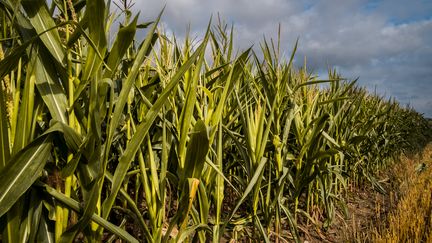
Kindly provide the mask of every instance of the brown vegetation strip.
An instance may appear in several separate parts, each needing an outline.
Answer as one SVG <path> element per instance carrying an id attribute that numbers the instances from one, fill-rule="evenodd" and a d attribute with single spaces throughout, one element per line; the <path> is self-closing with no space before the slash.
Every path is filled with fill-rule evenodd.
<path id="1" fill-rule="evenodd" d="M 432 236 L 431 224 L 432 196 L 432 144 L 429 144 L 425 149 L 422 156 L 418 156 L 413 159 L 406 159 L 398 166 L 400 178 L 402 182 L 400 186 L 400 193 L 404 196 L 399 202 L 396 210 L 389 215 L 386 227 L 378 226 L 374 229 L 373 236 L 375 242 L 432 242 Z"/>
<path id="2" fill-rule="evenodd" d="M 432 242 L 431 214 L 432 210 L 432 142 L 423 151 L 423 153 L 411 156 L 402 156 L 400 161 L 384 172 L 379 175 L 381 185 L 385 188 L 387 194 L 381 194 L 367 184 L 361 186 L 351 185 L 348 191 L 346 204 L 348 210 L 345 214 L 339 208 L 335 221 L 329 229 L 324 232 L 316 227 L 305 226 L 306 237 L 303 238 L 305 242 L 419 242 Z"/>

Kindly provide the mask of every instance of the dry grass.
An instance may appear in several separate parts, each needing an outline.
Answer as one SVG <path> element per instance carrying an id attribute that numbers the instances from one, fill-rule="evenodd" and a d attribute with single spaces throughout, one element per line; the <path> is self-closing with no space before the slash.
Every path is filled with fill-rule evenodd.
<path id="1" fill-rule="evenodd" d="M 387 194 L 382 194 L 373 189 L 370 185 L 356 186 L 351 186 L 347 197 L 348 216 L 339 209 L 334 223 L 330 229 L 325 232 L 313 227 L 305 227 L 307 237 L 303 239 L 309 242 L 426 242 L 432 242 L 431 218 L 432 202 L 432 144 L 429 144 L 421 154 L 410 156 L 402 156 L 401 161 L 379 175 L 381 185 L 385 188 Z"/>
<path id="2" fill-rule="evenodd" d="M 375 242 L 431 242 L 432 238 L 431 222 L 432 196 L 432 185 L 431 181 L 432 173 L 432 144 L 429 144 L 425 149 L 422 156 L 417 156 L 412 159 L 405 159 L 396 167 L 399 171 L 398 175 L 401 182 L 400 187 L 400 192 L 403 196 L 399 202 L 396 210 L 388 216 L 387 226 L 377 226 L 373 231 L 373 238 Z"/>

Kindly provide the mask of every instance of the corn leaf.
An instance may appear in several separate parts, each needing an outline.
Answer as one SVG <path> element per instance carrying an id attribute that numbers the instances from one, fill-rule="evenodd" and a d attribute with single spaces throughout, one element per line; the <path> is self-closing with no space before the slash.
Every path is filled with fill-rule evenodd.
<path id="1" fill-rule="evenodd" d="M 53 119 L 60 121 L 66 124 L 68 121 L 66 113 L 67 101 L 66 95 L 58 79 L 57 73 L 51 62 L 50 58 L 41 47 L 37 47 L 35 51 L 37 52 L 38 56 L 35 62 L 34 67 L 36 79 L 36 86 L 41 96 L 48 108 L 50 112 Z"/>
<path id="2" fill-rule="evenodd" d="M 105 78 L 109 78 L 113 75 L 113 71 L 116 70 L 127 50 L 132 43 L 134 39 L 137 27 L 137 23 L 139 15 L 137 15 L 129 25 L 120 28 L 117 35 L 113 45 L 110 51 L 107 61 L 107 65 L 110 69 L 105 71 L 104 76 Z"/>
<path id="3" fill-rule="evenodd" d="M 56 62 L 62 63 L 65 55 L 63 50 L 58 31 L 54 28 L 56 25 L 53 19 L 50 15 L 47 8 L 45 0 L 22 0 L 21 2 L 24 9 L 26 13 L 29 18 L 30 22 L 38 34 L 44 32 L 49 29 L 53 29 L 41 35 L 40 38 L 53 57 L 58 61 Z"/>
<path id="4" fill-rule="evenodd" d="M 111 223 L 106 220 L 95 214 L 92 214 L 91 219 L 91 220 L 95 222 L 107 230 L 117 235 L 124 240 L 128 242 L 138 243 L 139 241 L 136 239 L 123 229 Z M 53 188 L 45 184 L 40 184 L 43 186 L 47 193 L 66 206 L 71 209 L 79 213 L 81 213 L 83 209 L 81 208 L 79 203 L 73 199 L 66 196 L 64 194 L 57 191 Z"/>
<path id="5" fill-rule="evenodd" d="M 9 209 L 20 197 L 41 175 L 42 170 L 50 156 L 51 150 L 51 144 L 52 136 L 49 134 L 40 137 L 31 143 L 9 160 L 13 161 L 13 163 L 8 163 L 0 172 L 0 178 L 2 178 L 2 182 L 0 185 L 0 217 L 8 211 Z"/>
<path id="6" fill-rule="evenodd" d="M 253 176 L 250 180 L 242 196 L 236 205 L 229 218 L 229 220 L 224 224 L 227 224 L 232 218 L 238 209 L 247 197 L 249 194 L 254 188 L 259 179 L 262 175 L 262 172 L 268 160 L 268 159 L 263 157 L 257 167 Z"/>
<path id="7" fill-rule="evenodd" d="M 144 117 L 144 122 L 139 125 L 136 129 L 136 131 L 122 156 L 116 169 L 113 178 L 111 193 L 104 203 L 104 216 L 107 217 L 124 178 L 130 165 L 147 133 L 153 123 L 154 119 L 158 116 L 158 113 L 166 101 L 171 92 L 177 85 L 183 75 L 192 65 L 198 56 L 204 51 L 205 43 L 202 43 L 195 53 L 191 56 L 187 62 L 183 64 L 169 82 L 157 100 Z"/>
<path id="8" fill-rule="evenodd" d="M 3 89 L 1 87 L 0 90 L 0 146 L 1 150 L 0 159 L 0 172 L 5 165 L 6 167 L 6 164 L 9 160 L 10 154 L 10 150 L 8 134 L 7 122 L 6 105 L 3 93 Z"/>

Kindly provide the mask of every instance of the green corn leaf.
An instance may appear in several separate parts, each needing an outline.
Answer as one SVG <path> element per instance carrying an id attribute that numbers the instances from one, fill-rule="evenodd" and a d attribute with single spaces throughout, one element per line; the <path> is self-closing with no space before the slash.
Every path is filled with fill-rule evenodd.
<path id="1" fill-rule="evenodd" d="M 34 64 L 35 65 L 34 70 L 35 70 L 36 86 L 41 96 L 48 108 L 50 112 L 53 119 L 60 121 L 67 124 L 68 120 L 66 114 L 67 100 L 66 95 L 59 82 L 58 81 L 57 73 L 52 64 L 49 57 L 42 48 L 38 47 L 35 51 L 36 51 L 38 56 Z"/>
<path id="2" fill-rule="evenodd" d="M 195 125 L 189 142 L 187 148 L 185 163 L 184 174 L 180 180 L 183 181 L 188 178 L 193 178 L 200 179 L 203 168 L 204 167 L 205 159 L 209 149 L 209 138 L 208 131 L 206 126 L 202 120 L 198 120 Z"/>
<path id="3" fill-rule="evenodd" d="M 194 233 L 198 231 L 205 230 L 211 233 L 212 232 L 210 227 L 208 225 L 204 224 L 198 224 L 189 227 L 184 230 L 178 235 L 178 239 L 177 242 L 183 242 L 190 236 Z"/>
<path id="4" fill-rule="evenodd" d="M 104 56 L 107 47 L 107 42 L 104 30 L 105 30 L 105 0 L 88 0 L 86 6 L 86 10 L 85 14 L 89 20 L 88 28 L 89 34 L 90 39 L 95 43 L 96 50 L 92 47 L 88 47 L 87 57 L 83 72 L 82 79 L 84 81 L 90 80 L 90 77 L 95 77 L 98 71 L 104 60 L 99 57 L 97 52 Z"/>
<path id="5" fill-rule="evenodd" d="M 216 183 L 215 188 L 213 194 L 215 201 L 216 212 L 215 223 L 213 234 L 214 240 L 219 242 L 220 238 L 220 226 L 222 205 L 224 196 L 224 180 L 225 176 L 222 174 L 218 172 L 216 176 Z M 223 156 L 223 149 L 222 122 L 219 122 L 218 130 L 217 145 L 217 160 L 218 168 L 222 169 L 223 167 L 223 162 L 222 164 Z"/>
<path id="6" fill-rule="evenodd" d="M 199 213 L 201 223 L 206 224 L 208 223 L 209 212 L 210 206 L 209 200 L 207 194 L 207 190 L 203 182 L 198 185 L 198 198 L 200 214 Z"/>
<path id="7" fill-rule="evenodd" d="M 224 89 L 217 106 L 215 111 L 213 114 L 209 125 L 213 126 L 217 126 L 218 123 L 222 116 L 222 112 L 229 95 L 232 91 L 235 84 L 243 73 L 245 63 L 247 62 L 251 48 L 242 53 L 237 59 L 234 66 L 226 76 L 226 82 L 224 85 Z M 213 129 L 210 138 L 211 143 L 216 133 L 217 129 Z"/>
<path id="8" fill-rule="evenodd" d="M 266 231 L 262 225 L 260 220 L 258 216 L 254 216 L 254 220 L 255 224 L 260 231 L 261 231 L 261 235 L 263 236 L 264 240 L 264 242 L 269 243 L 270 243 L 270 241 L 267 235 Z"/>
<path id="9" fill-rule="evenodd" d="M 349 139 L 349 144 L 357 145 L 361 143 L 367 139 L 367 136 L 354 136 Z"/>
<path id="10" fill-rule="evenodd" d="M 106 220 L 95 214 L 91 214 L 91 220 L 95 222 L 107 230 L 117 235 L 121 238 L 127 242 L 130 242 L 136 243 L 140 242 L 123 229 L 111 223 Z M 39 183 L 43 186 L 47 193 L 66 206 L 71 209 L 79 213 L 81 213 L 83 209 L 81 208 L 79 203 L 73 199 L 64 195 L 64 194 L 57 191 L 53 188 L 45 184 Z"/>
<path id="11" fill-rule="evenodd" d="M 186 92 L 186 97 L 185 104 L 180 115 L 180 139 L 178 148 L 180 160 L 180 167 L 182 168 L 184 167 L 186 151 L 186 143 L 188 136 L 188 132 L 191 125 L 192 118 L 196 100 L 196 92 L 198 81 L 201 71 L 201 67 L 204 61 L 204 52 L 205 51 L 201 52 L 194 70 L 192 79 L 187 83 Z M 203 43 L 207 43 L 209 35 L 209 31 L 207 29 L 207 33 Z"/>
<path id="12" fill-rule="evenodd" d="M 120 193 L 123 198 L 125 198 L 129 205 L 128 205 L 135 214 L 138 219 L 138 221 L 147 238 L 147 239 L 149 242 L 153 241 L 153 240 L 147 225 L 144 219 L 135 202 L 134 201 L 124 189 L 120 189 Z M 108 171 L 105 175 L 106 178 L 111 182 L 112 182 L 112 176 Z"/>
<path id="13" fill-rule="evenodd" d="M 310 81 L 299 84 L 298 85 L 294 87 L 293 92 L 295 92 L 300 88 L 304 86 L 312 85 L 317 84 L 325 83 L 329 83 L 339 81 L 344 79 L 330 79 L 328 80 L 320 80 Z"/>
<path id="14" fill-rule="evenodd" d="M 300 240 L 299 234 L 297 229 L 297 225 L 294 218 L 290 212 L 288 208 L 286 208 L 282 203 L 278 205 L 280 206 L 280 207 L 287 217 L 288 223 L 292 234 L 295 242 L 298 243 L 302 242 Z"/>
<path id="15" fill-rule="evenodd" d="M 131 23 L 125 27 L 121 27 L 117 35 L 108 57 L 107 64 L 110 69 L 105 71 L 104 76 L 105 78 L 109 78 L 113 75 L 113 71 L 116 70 L 127 50 L 132 43 L 134 39 L 137 27 L 137 23 L 139 15 L 137 15 Z"/>
<path id="16" fill-rule="evenodd" d="M 7 122 L 6 105 L 3 93 L 3 89 L 1 87 L 0 90 L 0 146 L 1 150 L 0 159 L 0 172 L 9 160 L 10 154 L 10 148 L 8 134 Z"/>
<path id="17" fill-rule="evenodd" d="M 319 102 L 318 105 L 322 105 L 329 104 L 336 102 L 345 100 L 349 100 L 353 98 L 349 97 L 339 97 L 337 98 L 331 99 Z"/>
<path id="18" fill-rule="evenodd" d="M 28 66 L 28 74 L 24 84 L 24 88 L 22 92 L 22 96 L 18 111 L 18 115 L 19 119 L 14 120 L 13 123 L 15 123 L 15 133 L 13 141 L 14 141 L 12 150 L 12 154 L 14 154 L 26 146 L 30 141 L 32 137 L 32 125 L 36 117 L 33 113 L 37 110 L 34 104 L 35 94 L 35 78 L 34 71 L 35 65 L 33 65 L 37 57 L 33 56 L 32 57 L 33 60 L 31 60 Z"/>
<path id="19" fill-rule="evenodd" d="M 40 226 L 41 221 L 44 216 L 42 213 L 43 209 L 43 201 L 40 194 L 39 195 L 38 190 L 32 189 L 31 189 L 30 193 L 29 208 L 28 215 L 26 221 L 25 231 L 29 232 L 29 237 L 28 235 L 29 242 L 35 242 L 36 240 L 37 234 L 37 230 Z"/>
<path id="20" fill-rule="evenodd" d="M 80 211 L 81 217 L 76 224 L 71 227 L 65 232 L 61 235 L 61 243 L 72 243 L 76 237 L 77 234 L 85 228 L 88 224 L 90 220 L 96 221 L 93 218 L 99 196 L 98 192 L 99 190 L 97 183 L 93 183 L 90 188 L 84 191 L 85 196 L 87 197 L 86 199 L 84 208 Z M 74 208 L 71 209 L 75 210 Z"/>
<path id="21" fill-rule="evenodd" d="M 143 43 L 136 56 L 132 67 L 124 83 L 118 99 L 113 112 L 112 117 L 110 121 L 108 134 L 107 141 L 105 145 L 104 161 L 106 162 L 114 134 L 114 133 L 118 126 L 122 115 L 124 107 L 128 98 L 130 92 L 135 82 L 139 72 L 139 69 L 148 54 L 148 50 L 152 42 L 153 35 L 160 20 L 163 10 L 162 10 L 157 19 L 148 33 Z M 116 176 L 113 177 L 116 178 Z"/>
<path id="22" fill-rule="evenodd" d="M 50 156 L 51 150 L 51 144 L 52 136 L 49 134 L 40 137 L 28 145 L 14 156 L 10 159 L 14 163 L 8 163 L 0 172 L 0 178 L 2 178 L 2 182 L 0 185 L 0 217 L 7 212 L 12 205 L 19 199 L 21 195 L 25 193 L 30 186 L 41 176 L 41 172 Z"/>
<path id="23" fill-rule="evenodd" d="M 49 222 L 48 216 L 44 215 L 41 216 L 41 222 L 40 220 L 39 227 L 37 232 L 36 241 L 34 242 L 42 242 L 51 243 L 55 243 L 55 237 L 54 230 L 49 224 L 50 220 Z"/>
<path id="24" fill-rule="evenodd" d="M 54 20 L 50 15 L 47 8 L 45 0 L 22 0 L 21 2 L 24 9 L 26 13 L 29 18 L 31 24 L 38 34 L 44 32 L 49 29 L 53 29 L 41 35 L 40 38 L 53 57 L 58 61 L 56 62 L 62 63 L 65 55 L 62 46 L 58 32 L 54 27 L 56 26 Z"/>
<path id="25" fill-rule="evenodd" d="M 66 124 L 63 123 L 59 121 L 53 120 L 50 123 L 50 127 L 45 133 L 59 132 L 62 134 L 67 146 L 71 151 L 72 153 L 76 153 L 79 150 L 83 140 L 81 136 L 72 128 Z"/>
<path id="26" fill-rule="evenodd" d="M 256 184 L 258 181 L 260 176 L 262 176 L 262 172 L 268 160 L 268 159 L 263 157 L 257 167 L 253 176 L 250 180 L 241 198 L 238 202 L 231 214 L 229 218 L 225 224 L 227 224 L 232 218 L 238 209 L 252 190 L 253 189 L 255 188 Z"/>
<path id="27" fill-rule="evenodd" d="M 323 131 L 321 132 L 324 137 L 333 145 L 337 148 L 338 148 L 339 150 L 340 146 L 336 141 L 335 139 L 330 136 L 327 132 Z"/>
<path id="28" fill-rule="evenodd" d="M 23 44 L 15 47 L 11 50 L 9 55 L 8 55 L 2 60 L 0 60 L 0 80 L 2 79 L 13 70 L 17 67 L 19 60 L 24 56 L 25 56 L 27 48 L 32 42 L 28 41 Z"/>
<path id="29" fill-rule="evenodd" d="M 205 162 L 216 172 L 218 176 L 220 176 L 224 181 L 230 185 L 235 192 L 240 195 L 239 191 L 233 185 L 219 168 L 218 165 L 215 164 L 207 157 Z"/>
<path id="30" fill-rule="evenodd" d="M 204 51 L 205 43 L 202 43 L 196 51 L 179 69 L 169 82 L 157 100 L 144 117 L 144 122 L 139 125 L 120 159 L 119 163 L 115 171 L 113 178 L 113 183 L 110 196 L 109 196 L 104 203 L 104 217 L 107 217 L 120 187 L 129 167 L 148 131 L 153 123 L 154 119 L 157 117 L 160 110 L 162 108 L 171 92 L 177 85 L 183 75 L 192 65 L 200 54 Z"/>

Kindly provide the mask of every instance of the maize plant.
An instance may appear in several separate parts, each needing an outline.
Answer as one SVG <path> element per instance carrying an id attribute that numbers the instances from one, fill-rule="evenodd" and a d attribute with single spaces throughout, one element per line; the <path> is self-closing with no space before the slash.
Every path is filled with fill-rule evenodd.
<path id="1" fill-rule="evenodd" d="M 141 23 L 129 8 L 134 4 L 126 0 L 115 2 L 104 0 L 0 0 L 0 146 L 0 238 L 2 242 L 63 242 L 84 241 L 93 242 L 121 240 L 127 242 L 218 242 L 230 239 L 238 240 L 259 239 L 266 242 L 284 240 L 301 241 L 298 225 L 307 222 L 328 227 L 332 222 L 336 210 L 343 207 L 348 184 L 370 183 L 378 190 L 383 190 L 374 175 L 396 161 L 399 155 L 421 149 L 431 139 L 430 124 L 419 113 L 356 86 L 356 81 L 345 80 L 335 70 L 329 70 L 327 79 L 321 80 L 307 69 L 306 62 L 301 68 L 293 65 L 298 42 L 287 60 L 280 55 L 280 38 L 262 41 L 261 51 L 250 48 L 240 52 L 234 49 L 234 28 L 221 20 L 210 21 L 204 35 L 197 39 L 188 36 L 180 43 L 175 36 L 169 37 L 158 25 L 164 11 L 153 21 Z M 140 43 L 136 37 L 139 32 L 146 36 Z"/>

